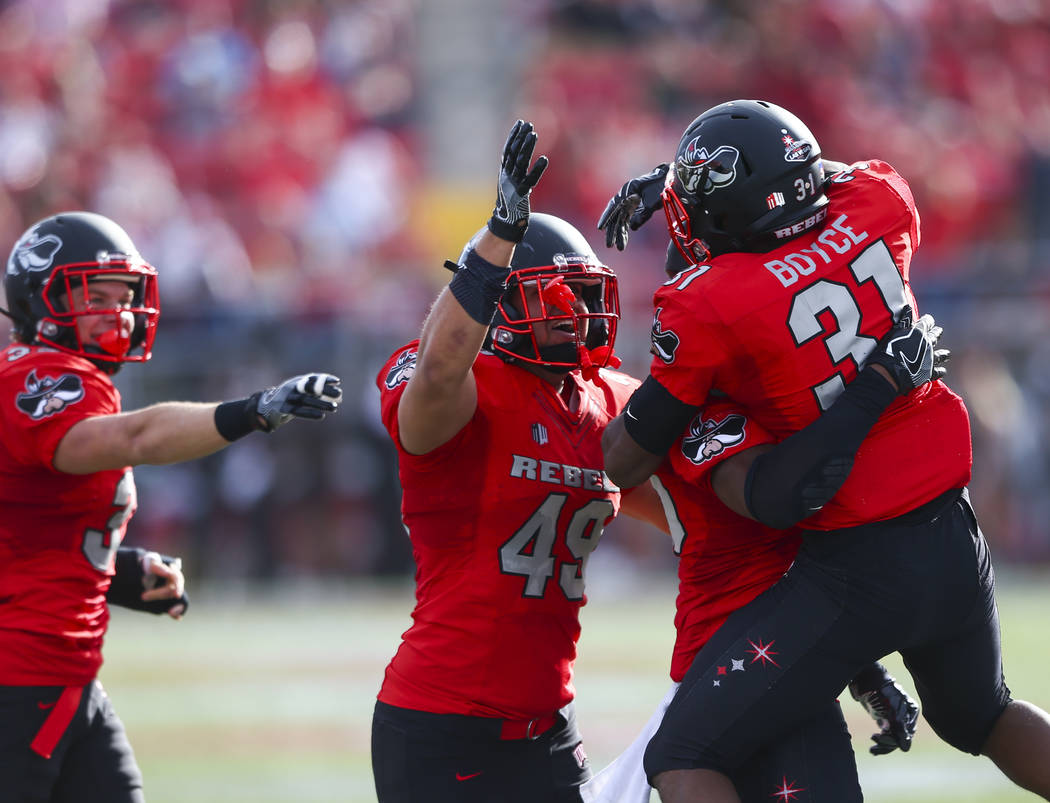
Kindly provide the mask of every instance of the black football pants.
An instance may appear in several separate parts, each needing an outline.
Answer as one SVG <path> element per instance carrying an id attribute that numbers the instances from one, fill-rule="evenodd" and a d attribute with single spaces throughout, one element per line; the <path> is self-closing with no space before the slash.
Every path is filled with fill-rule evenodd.
<path id="1" fill-rule="evenodd" d="M 498 720 L 416 711 L 376 702 L 372 728 L 372 763 L 378 803 L 580 803 L 579 787 L 591 774 L 571 704 L 560 712 L 553 727 L 535 739 L 500 740 Z"/>
<path id="2" fill-rule="evenodd" d="M 977 754 L 1010 698 L 1003 674 L 993 572 L 989 552 L 965 492 L 955 491 L 897 519 L 838 531 L 806 533 L 794 564 L 775 586 L 732 615 L 698 654 L 647 749 L 645 763 L 648 778 L 669 769 L 712 768 L 732 776 L 746 758 L 788 734 L 819 706 L 838 696 L 858 670 L 892 652 L 900 652 L 914 680 L 924 716 L 941 738 L 959 749 Z M 720 678 L 719 668 L 736 663 L 745 669 Z"/>
<path id="3" fill-rule="evenodd" d="M 65 688 L 52 686 L 0 686 L 0 800 L 12 803 L 143 803 L 142 778 L 124 729 L 100 683 L 96 680 L 81 689 L 70 689 L 80 697 L 64 716 L 61 709 Z"/>

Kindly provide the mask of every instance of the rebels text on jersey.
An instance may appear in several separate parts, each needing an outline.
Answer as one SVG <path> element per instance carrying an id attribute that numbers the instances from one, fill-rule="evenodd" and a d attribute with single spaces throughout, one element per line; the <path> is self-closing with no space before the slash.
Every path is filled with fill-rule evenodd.
<path id="1" fill-rule="evenodd" d="M 479 398 L 473 418 L 452 440 L 423 456 L 410 455 L 399 446 L 397 408 L 406 383 L 414 370 L 418 341 L 393 354 L 378 376 L 383 421 L 398 448 L 403 520 L 411 539 L 416 566 L 417 600 L 412 623 L 388 668 L 378 698 L 386 704 L 435 713 L 526 719 L 553 713 L 573 699 L 572 670 L 579 633 L 579 609 L 585 602 L 583 572 L 586 559 L 598 542 L 604 525 L 619 511 L 620 493 L 604 474 L 600 435 L 607 423 L 619 413 L 638 381 L 604 368 L 595 382 L 583 381 L 576 371 L 565 377 L 579 395 L 579 406 L 573 413 L 555 388 L 535 375 L 484 353 L 474 363 Z"/>
<path id="2" fill-rule="evenodd" d="M 120 412 L 120 395 L 107 376 L 85 359 L 45 348 L 12 345 L 0 352 L 0 527 L 0 685 L 82 685 L 93 680 L 102 662 L 101 647 L 109 616 L 105 597 L 113 571 L 113 559 L 137 503 L 131 468 L 78 475 L 61 473 L 53 467 L 53 456 L 60 441 L 73 425 L 88 417 Z"/>
<path id="3" fill-rule="evenodd" d="M 679 590 L 675 617 L 676 639 L 672 654 L 670 674 L 673 681 L 681 682 L 698 652 L 730 614 L 755 598 L 778 580 L 794 560 L 800 540 L 799 529 L 775 530 L 734 513 L 719 500 L 711 485 L 711 472 L 720 462 L 752 447 L 772 442 L 772 436 L 733 403 L 719 402 L 706 406 L 692 421 L 689 430 L 676 442 L 652 480 L 664 506 L 678 559 Z M 748 671 L 746 654 L 725 671 Z"/>
<path id="4" fill-rule="evenodd" d="M 661 287 L 654 296 L 652 376 L 680 401 L 699 407 L 714 388 L 746 408 L 778 441 L 813 421 L 853 379 L 879 339 L 908 307 L 918 313 L 908 281 L 912 254 L 919 241 L 919 218 L 907 183 L 885 162 L 857 163 L 834 177 L 828 191 L 830 201 L 823 229 L 795 238 L 769 253 L 731 253 L 685 271 Z M 809 529 L 831 529 L 894 517 L 969 481 L 971 465 L 969 421 L 962 400 L 938 380 L 893 403 L 871 431 L 857 455 L 853 471 L 835 498 L 804 524 Z"/>

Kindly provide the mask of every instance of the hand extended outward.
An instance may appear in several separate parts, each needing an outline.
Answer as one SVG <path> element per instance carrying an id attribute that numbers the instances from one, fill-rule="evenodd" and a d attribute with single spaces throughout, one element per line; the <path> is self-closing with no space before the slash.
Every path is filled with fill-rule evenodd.
<path id="1" fill-rule="evenodd" d="M 648 173 L 627 181 L 609 202 L 598 223 L 598 230 L 605 230 L 606 246 L 623 251 L 628 243 L 629 231 L 636 231 L 651 217 L 654 212 L 662 207 L 661 195 L 669 168 L 669 163 L 662 163 Z"/>
<path id="2" fill-rule="evenodd" d="M 548 165 L 548 159 L 545 155 L 537 158 L 534 165 L 529 169 L 537 139 L 532 123 L 518 120 L 511 130 L 504 147 L 497 187 L 497 198 L 493 213 L 488 223 L 489 230 L 498 237 L 513 242 L 520 242 L 524 236 L 530 213 L 529 195 Z"/>
<path id="3" fill-rule="evenodd" d="M 327 413 L 334 412 L 342 398 L 341 381 L 337 376 L 325 373 L 313 373 L 293 377 L 274 387 L 255 393 L 250 398 L 255 419 L 255 428 L 265 432 L 272 432 L 294 418 L 323 419 Z"/>
<path id="4" fill-rule="evenodd" d="M 936 325 L 933 317 L 928 314 L 922 316 L 913 325 L 910 313 L 905 313 L 901 318 L 881 340 L 866 361 L 866 365 L 878 364 L 889 372 L 901 395 L 905 395 L 931 381 L 942 378 L 947 372 L 946 364 L 950 358 L 950 350 L 936 348 L 943 329 Z"/>

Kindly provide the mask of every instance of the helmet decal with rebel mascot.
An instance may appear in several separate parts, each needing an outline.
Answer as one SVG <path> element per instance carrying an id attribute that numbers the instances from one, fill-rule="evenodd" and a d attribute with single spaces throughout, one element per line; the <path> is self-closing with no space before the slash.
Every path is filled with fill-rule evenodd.
<path id="1" fill-rule="evenodd" d="M 588 379 L 601 367 L 619 367 L 620 361 L 613 353 L 619 316 L 619 301 L 617 279 L 613 271 L 600 262 L 584 236 L 567 221 L 552 215 L 533 212 L 521 244 L 517 245 L 511 262 L 506 291 L 501 298 L 484 345 L 485 349 L 510 362 L 520 361 L 559 371 L 581 370 Z M 572 332 L 572 340 L 551 345 L 541 345 L 536 336 L 536 325 L 551 325 Z M 531 291 L 538 295 L 538 309 L 530 309 L 526 294 Z M 578 301 L 584 302 L 585 311 L 578 309 Z"/>
<path id="2" fill-rule="evenodd" d="M 662 194 L 663 204 L 672 240 L 691 265 L 724 253 L 765 251 L 816 226 L 826 217 L 828 199 L 823 190 L 824 172 L 819 145 L 805 124 L 789 111 L 766 101 L 736 100 L 713 107 L 696 118 L 684 132 Z"/>
<path id="3" fill-rule="evenodd" d="M 89 359 L 106 373 L 115 373 L 122 363 L 149 360 L 160 310 L 155 269 L 144 261 L 128 234 L 113 221 L 99 214 L 69 211 L 34 223 L 19 239 L 8 258 L 4 279 L 4 288 L 16 338 L 23 343 L 44 345 Z M 92 282 L 125 282 L 131 292 L 130 304 L 117 309 L 93 309 L 89 299 Z M 85 315 L 112 319 L 112 327 L 105 327 L 88 343 L 76 325 Z"/>

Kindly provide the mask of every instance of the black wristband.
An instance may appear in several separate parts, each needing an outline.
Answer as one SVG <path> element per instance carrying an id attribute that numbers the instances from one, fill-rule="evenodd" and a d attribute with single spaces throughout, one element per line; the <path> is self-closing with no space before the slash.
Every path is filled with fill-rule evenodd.
<path id="1" fill-rule="evenodd" d="M 520 243 L 524 237 L 528 224 L 520 226 L 505 221 L 493 216 L 488 221 L 487 227 L 490 232 L 501 239 L 516 243 Z"/>
<path id="2" fill-rule="evenodd" d="M 486 326 L 490 325 L 500 299 L 507 288 L 508 267 L 494 265 L 478 255 L 474 249 L 469 249 L 462 265 L 454 276 L 449 285 L 450 291 L 470 317 L 474 320 Z"/>
<path id="3" fill-rule="evenodd" d="M 220 435 L 226 440 L 232 442 L 253 432 L 260 429 L 256 413 L 258 402 L 259 392 L 247 398 L 220 403 L 215 409 L 214 418 L 215 427 Z"/>

